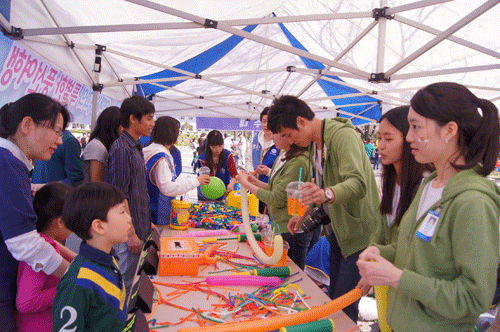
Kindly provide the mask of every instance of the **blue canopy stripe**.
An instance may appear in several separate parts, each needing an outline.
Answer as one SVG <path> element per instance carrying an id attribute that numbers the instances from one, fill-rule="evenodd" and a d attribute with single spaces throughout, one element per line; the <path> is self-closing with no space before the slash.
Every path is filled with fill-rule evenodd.
<path id="1" fill-rule="evenodd" d="M 218 61 L 240 43 L 243 39 L 243 37 L 233 35 L 222 42 L 199 54 L 173 67 L 197 74 L 199 74 L 211 66 Z M 167 69 L 156 73 L 140 77 L 143 80 L 178 77 L 185 75 Z M 148 84 L 146 83 L 137 88 L 137 94 L 146 97 L 164 90 L 165 89 L 156 85 Z M 159 82 L 158 84 L 170 87 L 176 86 L 186 80 L 177 80 L 179 81 Z M 247 32 L 252 32 L 258 25 L 250 25 L 242 29 Z"/>
<path id="2" fill-rule="evenodd" d="M 354 114 L 361 115 L 365 117 L 377 120 L 381 117 L 381 109 L 380 105 L 373 106 L 371 105 L 363 105 L 361 106 L 347 106 L 341 107 L 342 110 Z M 334 96 L 346 94 L 359 93 L 359 90 L 342 85 L 319 79 L 318 83 L 326 94 L 329 96 Z M 369 96 L 360 96 L 358 97 L 352 97 L 337 99 L 335 99 L 334 104 L 338 107 L 345 105 L 372 102 L 376 102 L 379 100 Z M 291 33 L 282 23 L 278 23 L 280 27 L 293 47 L 306 51 L 308 51 Z M 322 63 L 301 57 L 301 59 L 308 69 L 315 69 L 322 70 L 326 68 Z M 341 113 L 340 116 L 350 118 L 353 124 L 357 125 L 370 122 L 366 120 L 352 117 Z M 336 76 L 330 75 L 324 75 L 327 77 L 344 82 L 343 80 Z"/>

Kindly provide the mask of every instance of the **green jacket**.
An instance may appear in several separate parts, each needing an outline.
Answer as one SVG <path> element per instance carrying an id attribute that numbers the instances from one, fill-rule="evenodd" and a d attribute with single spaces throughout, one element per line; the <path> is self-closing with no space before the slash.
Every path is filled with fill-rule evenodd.
<path id="1" fill-rule="evenodd" d="M 269 190 L 265 190 L 260 187 L 257 192 L 257 198 L 267 204 L 270 216 L 274 216 L 273 223 L 276 222 L 279 226 L 281 233 L 288 233 L 287 225 L 291 216 L 288 215 L 286 186 L 293 181 L 298 181 L 300 172 L 300 168 L 302 168 L 302 181 L 307 182 L 311 181 L 311 167 L 308 161 L 306 154 L 301 154 L 284 163 L 269 180 Z M 273 165 L 271 172 L 273 172 L 278 160 L 285 156 L 283 151 L 276 159 Z"/>
<path id="2" fill-rule="evenodd" d="M 369 245 L 371 236 L 375 231 L 382 218 L 379 209 L 380 199 L 374 173 L 363 144 L 351 121 L 345 118 L 324 119 L 324 130 L 323 141 L 326 145 L 327 149 L 324 168 L 324 178 L 325 188 L 329 187 L 334 193 L 335 197 L 333 204 L 329 204 L 329 214 L 337 241 L 344 255 L 349 256 L 364 249 Z M 310 161 L 314 166 L 314 142 L 310 146 Z"/>
<path id="3" fill-rule="evenodd" d="M 394 221 L 389 227 L 387 220 L 387 216 L 383 214 L 381 217 L 381 221 L 378 223 L 376 232 L 372 236 L 370 243 L 373 244 L 377 244 L 384 245 L 392 243 L 397 241 L 398 236 L 399 232 L 399 228 Z"/>
<path id="4" fill-rule="evenodd" d="M 476 173 L 473 169 L 461 171 L 451 178 L 443 190 L 440 215 L 437 227 L 429 243 L 415 236 L 427 212 L 417 221 L 416 216 L 424 185 L 436 177 L 435 171 L 427 178 L 401 221 L 397 243 L 385 246 L 379 246 L 382 256 L 404 271 L 397 289 L 389 287 L 387 315 L 388 323 L 396 332 L 417 331 L 449 332 L 472 331 L 479 315 L 487 310 L 491 304 L 495 290 L 499 257 L 499 234 L 500 190 L 495 183 Z M 436 210 L 439 202 L 430 209 Z"/>

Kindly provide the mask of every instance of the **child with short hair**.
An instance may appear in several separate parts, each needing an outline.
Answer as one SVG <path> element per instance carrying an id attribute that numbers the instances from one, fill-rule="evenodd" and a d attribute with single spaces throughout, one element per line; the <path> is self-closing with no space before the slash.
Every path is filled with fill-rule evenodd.
<path id="1" fill-rule="evenodd" d="M 54 331 L 123 331 L 126 321 L 126 299 L 125 286 L 117 262 L 113 256 L 112 247 L 116 244 L 126 242 L 132 225 L 132 220 L 126 209 L 126 201 L 124 193 L 112 185 L 101 182 L 80 184 L 67 198 L 63 210 L 63 221 L 67 228 L 84 240 L 80 246 L 80 251 L 59 283 L 53 306 L 53 321 Z"/>
<path id="2" fill-rule="evenodd" d="M 52 307 L 59 278 L 55 276 L 46 274 L 42 271 L 36 272 L 25 262 L 20 262 L 18 268 L 17 283 L 16 306 L 17 312 L 16 321 L 19 332 L 28 331 L 33 331 L 46 332 L 52 331 Z M 46 185 L 36 192 L 33 203 L 34 210 L 37 216 L 36 229 L 45 240 L 53 246 L 58 253 L 60 253 L 59 246 L 56 241 L 64 241 L 71 232 L 64 225 L 61 219 L 65 197 L 73 189 L 69 185 L 59 182 L 53 182 Z"/>

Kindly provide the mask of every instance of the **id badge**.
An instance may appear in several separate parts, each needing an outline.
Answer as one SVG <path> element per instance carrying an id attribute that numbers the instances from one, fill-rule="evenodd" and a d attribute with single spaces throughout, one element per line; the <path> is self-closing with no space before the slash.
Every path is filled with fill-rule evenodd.
<path id="1" fill-rule="evenodd" d="M 433 236 L 439 220 L 440 215 L 439 213 L 432 210 L 430 210 L 418 230 L 416 234 L 417 237 L 425 241 L 426 242 L 430 242 Z"/>

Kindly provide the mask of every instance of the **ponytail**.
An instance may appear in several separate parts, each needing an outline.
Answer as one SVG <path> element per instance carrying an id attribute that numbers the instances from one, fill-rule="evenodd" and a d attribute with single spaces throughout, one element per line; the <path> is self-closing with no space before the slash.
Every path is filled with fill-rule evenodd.
<path id="1" fill-rule="evenodd" d="M 498 114 L 498 110 L 494 104 L 487 100 L 483 99 L 477 99 L 476 101 L 479 109 L 481 110 L 482 116 L 479 126 L 473 133 L 473 134 L 468 145 L 463 147 L 463 150 L 459 140 L 459 145 L 465 158 L 466 164 L 459 168 L 470 168 L 479 163 L 481 164 L 481 169 L 477 172 L 484 176 L 488 175 L 495 167 L 499 152 L 500 146 L 500 126 Z"/>

